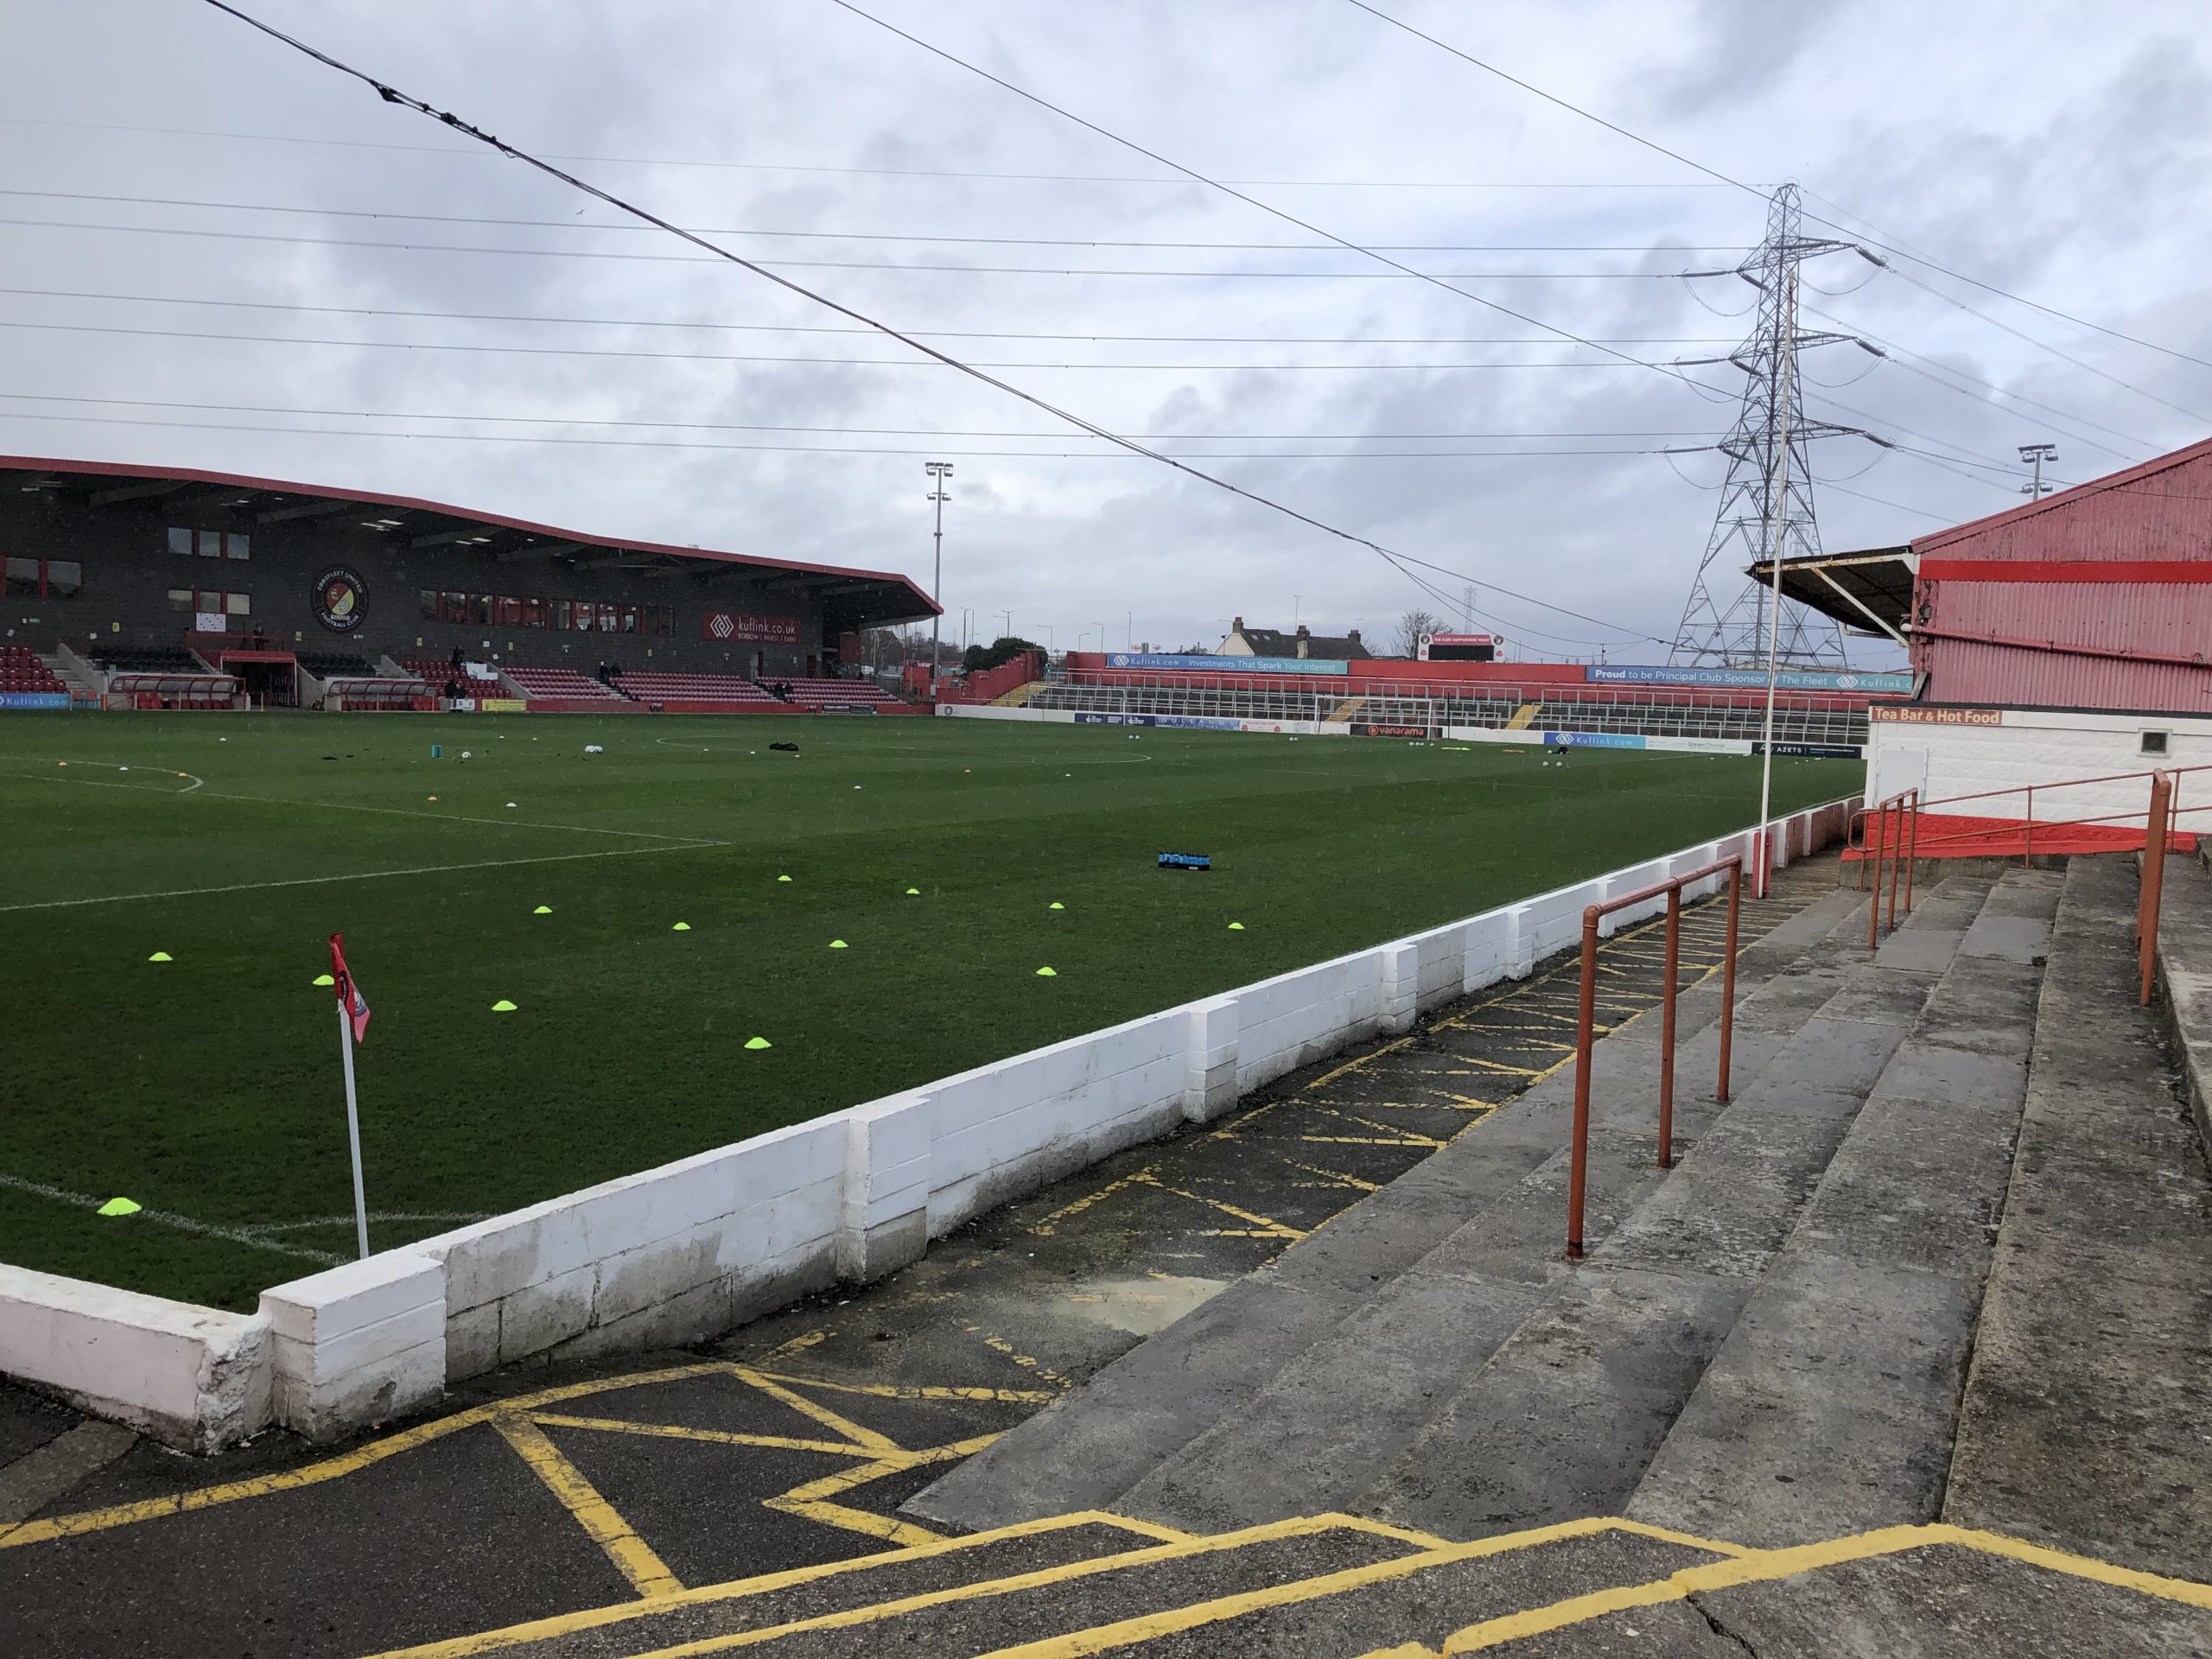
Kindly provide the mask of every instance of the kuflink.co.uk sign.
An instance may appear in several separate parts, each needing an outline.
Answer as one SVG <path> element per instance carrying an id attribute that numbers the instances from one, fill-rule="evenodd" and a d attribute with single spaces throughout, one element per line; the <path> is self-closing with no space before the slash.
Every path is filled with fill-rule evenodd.
<path id="1" fill-rule="evenodd" d="M 1108 653 L 1106 666 L 1117 670 L 1224 672 L 1345 676 L 1350 672 L 1347 660 L 1264 657 L 1135 653 Z"/>
<path id="2" fill-rule="evenodd" d="M 33 692 L 0 692 L 0 709 L 26 710 L 30 709 L 67 709 L 71 705 L 71 700 L 67 693 Z"/>
<path id="3" fill-rule="evenodd" d="M 1730 689 L 1764 689 L 1767 682 L 1764 670 L 1752 670 L 1592 665 L 1585 670 L 1588 683 L 1675 684 Z M 1913 676 L 1910 673 L 1797 671 L 1781 671 L 1777 676 L 1777 686 L 1791 690 L 1829 690 L 1910 695 L 1913 688 Z"/>

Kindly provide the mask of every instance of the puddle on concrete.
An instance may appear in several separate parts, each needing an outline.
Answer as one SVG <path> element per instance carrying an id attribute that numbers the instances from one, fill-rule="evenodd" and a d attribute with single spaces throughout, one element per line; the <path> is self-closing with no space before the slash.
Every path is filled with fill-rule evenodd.
<path id="1" fill-rule="evenodd" d="M 1228 1281 L 1161 1274 L 1102 1279 L 1071 1285 L 1060 1298 L 1063 1307 L 1074 1315 L 1143 1338 L 1154 1335 L 1226 1287 Z"/>

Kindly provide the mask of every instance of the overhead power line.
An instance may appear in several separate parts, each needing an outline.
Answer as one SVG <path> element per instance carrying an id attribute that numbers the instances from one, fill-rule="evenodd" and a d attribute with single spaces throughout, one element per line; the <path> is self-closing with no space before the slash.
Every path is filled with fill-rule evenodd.
<path id="1" fill-rule="evenodd" d="M 193 430 L 418 441 L 829 455 L 925 455 L 937 454 L 1006 460 L 1082 461 L 1148 459 L 1122 448 L 1106 451 L 1014 449 L 791 443 L 341 428 L 175 420 L 106 415 L 79 415 L 0 410 L 0 419 Z M 1673 452 L 1642 448 L 1623 448 L 1255 452 L 1227 453 L 1210 450 L 1199 458 L 1211 461 L 1408 461 L 1645 456 Z"/>
<path id="2" fill-rule="evenodd" d="M 1193 181 L 1180 176 L 977 171 L 911 168 L 864 167 L 655 156 L 619 156 L 544 152 L 544 160 L 575 163 L 871 176 L 1030 182 L 1190 186 Z M 483 152 L 463 146 L 413 144 L 292 134 L 257 133 L 4 115 L 0 123 L 88 130 L 437 155 L 448 158 L 479 156 Z M 1332 179 L 1239 179 L 1225 182 L 1251 188 L 1440 190 L 1510 190 L 1675 191 L 1717 187 L 1666 182 L 1358 180 Z"/>
<path id="3" fill-rule="evenodd" d="M 1215 179 L 1109 130 L 891 23 L 848 0 L 830 0 L 831 3 L 938 58 L 1095 134 L 1351 252 L 1361 254 L 1404 276 L 1432 284 L 1497 312 L 1680 382 L 1710 397 L 1710 390 L 1668 365 L 1642 359 L 1459 287 L 1446 278 L 1465 279 L 1466 273 L 1426 273 L 1254 196 L 1224 181 Z"/>
<path id="4" fill-rule="evenodd" d="M 297 416 L 308 417 L 454 422 L 499 424 L 584 426 L 625 429 L 859 435 L 1051 440 L 1066 435 L 1062 432 L 1030 429 L 963 429 L 804 425 L 629 419 L 588 416 L 521 416 L 435 410 L 391 410 L 16 392 L 4 392 L 0 397 L 8 401 L 55 402 L 108 406 Z M 1684 429 L 1628 429 L 1601 431 L 1548 431 L 1288 433 L 1147 433 L 1130 435 L 1160 443 L 1282 442 L 1425 442 L 1654 438 L 1704 438 L 1706 433 Z"/>
<path id="5" fill-rule="evenodd" d="M 1637 270 L 1465 271 L 1432 275 L 1402 267 L 1393 271 L 1252 270 L 1231 266 L 1202 269 L 998 265 L 892 260 L 777 258 L 758 262 L 766 269 L 849 270 L 928 274 L 1228 280 L 1379 281 L 1419 280 L 1448 286 L 1451 280 L 1540 281 L 1675 280 L 1680 272 Z M 128 225 L 0 216 L 0 225 L 19 227 L 289 245 L 305 245 L 532 258 L 665 264 L 709 264 L 711 260 L 694 256 L 588 249 L 534 248 L 222 230 L 210 227 Z"/>
<path id="6" fill-rule="evenodd" d="M 1347 3 L 1474 67 L 1577 116 L 1721 183 L 1764 197 L 1766 192 L 1637 133 L 1503 70 L 1363 0 L 1346 0 Z M 1930 270 L 2074 323 L 2208 367 L 2212 363 L 2064 313 L 1900 249 L 1891 242 L 1875 240 L 1860 231 L 1808 213 L 1805 217 Z M 2082 360 L 2056 346 L 2001 321 L 1892 265 L 1889 268 L 1903 280 L 1983 321 L 2130 391 L 2200 421 L 2212 420 L 2172 403 Z"/>
<path id="7" fill-rule="evenodd" d="M 714 244 L 447 112 L 441 111 L 263 22 L 223 0 L 205 0 L 207 3 L 274 40 L 373 90 L 384 101 L 406 107 L 625 213 L 641 219 L 767 281 L 858 322 L 868 324 L 914 350 L 1095 436 L 1147 457 L 1166 467 L 1305 524 L 1328 536 L 1367 549 L 1406 575 L 1408 563 L 1443 569 L 1396 553 L 1374 539 L 1344 529 L 1107 429 L 816 291 L 754 261 Z M 1515 594 L 1494 583 L 1484 583 L 1493 592 L 1633 638 L 1656 639 L 1649 635 L 1552 603 Z M 1460 572 L 1446 572 L 1462 580 L 1472 580 Z"/>
<path id="8" fill-rule="evenodd" d="M 186 198 L 0 188 L 0 197 L 264 213 L 327 219 L 348 219 L 553 230 L 568 232 L 632 234 L 650 232 L 652 227 L 636 224 L 327 207 Z M 928 233 L 774 229 L 744 226 L 691 226 L 701 234 L 800 240 L 917 243 L 949 245 L 1024 246 L 1141 250 L 1291 252 L 1338 251 L 1326 242 L 1248 242 L 958 235 Z M 1377 249 L 1399 253 L 1588 252 L 1682 255 L 1740 252 L 1729 245 L 1616 244 L 1376 244 Z"/>
<path id="9" fill-rule="evenodd" d="M 235 332 L 200 331 L 99 324 L 0 320 L 0 328 L 24 331 L 415 352 L 716 362 L 927 368 L 930 363 L 903 357 L 867 358 L 761 353 L 732 353 L 461 341 L 372 340 Z M 1233 372 L 1577 370 L 1618 372 L 1618 365 L 1605 361 L 1503 361 L 1343 364 L 1063 363 L 968 359 L 964 366 L 1055 371 Z"/>
<path id="10" fill-rule="evenodd" d="M 596 317 L 340 305 L 1 286 L 0 295 L 137 303 L 276 311 L 310 315 L 547 325 L 836 335 L 876 336 L 880 330 L 856 326 L 732 322 L 699 319 Z M 1156 344 L 1232 344 L 1375 346 L 1552 345 L 1554 338 L 1520 336 L 1382 336 L 1241 334 L 1141 334 L 1091 331 L 1027 332 L 913 328 L 906 331 L 923 338 L 945 340 L 1034 340 Z M 1712 346 L 1735 344 L 1733 337 L 1592 336 L 1615 345 Z"/>

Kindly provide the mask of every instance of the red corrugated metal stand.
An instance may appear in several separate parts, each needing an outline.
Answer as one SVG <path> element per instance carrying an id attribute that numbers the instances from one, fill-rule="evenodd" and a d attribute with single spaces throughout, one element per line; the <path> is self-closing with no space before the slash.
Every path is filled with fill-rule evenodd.
<path id="1" fill-rule="evenodd" d="M 1938 702 L 2212 713 L 2212 440 L 2138 467 L 1913 543 L 1921 567 L 1914 605 L 1912 659 L 1928 676 L 1925 699 Z"/>

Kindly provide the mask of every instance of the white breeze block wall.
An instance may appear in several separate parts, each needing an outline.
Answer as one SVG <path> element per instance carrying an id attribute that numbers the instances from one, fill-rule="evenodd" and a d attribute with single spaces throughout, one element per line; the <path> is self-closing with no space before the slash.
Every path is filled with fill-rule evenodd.
<path id="1" fill-rule="evenodd" d="M 270 1336 L 268 1323 L 258 1316 L 237 1315 L 11 1266 L 0 1265 L 0 1371 L 61 1395 L 86 1411 L 129 1425 L 181 1450 L 204 1455 L 225 1449 L 267 1426 L 270 1406 Z"/>
<path id="2" fill-rule="evenodd" d="M 844 1222 L 847 1113 L 781 1129 L 409 1245 L 408 1251 L 443 1263 L 448 1378 L 458 1379 L 528 1357 L 556 1354 L 576 1357 L 624 1348 L 677 1344 L 716 1332 L 835 1281 L 838 1238 Z"/>
<path id="3" fill-rule="evenodd" d="M 436 1400 L 447 1379 L 445 1274 L 438 1261 L 412 1251 L 391 1250 L 263 1292 L 258 1310 L 272 1332 L 275 1347 L 271 1413 L 275 1421 L 314 1440 L 335 1439 L 359 1424 L 383 1421 Z"/>
<path id="4" fill-rule="evenodd" d="M 1187 1008 L 1176 1008 L 1004 1060 L 924 1087 L 931 1126 L 928 1234 L 938 1237 L 976 1214 L 1058 1179 L 1127 1146 L 1165 1133 L 1185 1118 L 1192 1023 Z"/>

